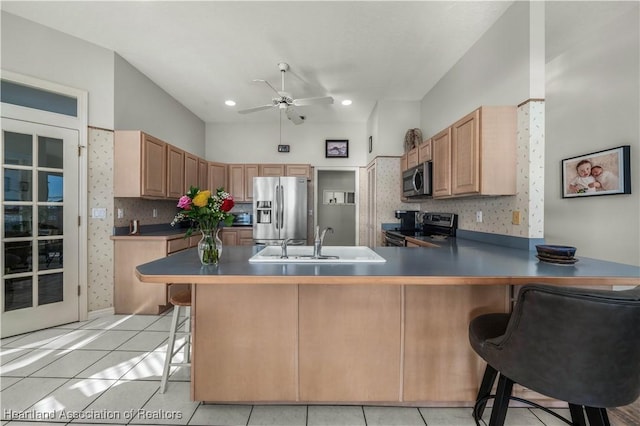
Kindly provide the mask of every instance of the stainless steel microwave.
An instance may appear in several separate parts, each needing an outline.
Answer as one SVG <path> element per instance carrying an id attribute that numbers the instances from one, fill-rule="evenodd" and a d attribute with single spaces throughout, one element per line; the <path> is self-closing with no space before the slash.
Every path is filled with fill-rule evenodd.
<path id="1" fill-rule="evenodd" d="M 426 197 L 432 195 L 432 162 L 426 162 L 403 172 L 402 177 L 403 193 L 403 197 Z"/>

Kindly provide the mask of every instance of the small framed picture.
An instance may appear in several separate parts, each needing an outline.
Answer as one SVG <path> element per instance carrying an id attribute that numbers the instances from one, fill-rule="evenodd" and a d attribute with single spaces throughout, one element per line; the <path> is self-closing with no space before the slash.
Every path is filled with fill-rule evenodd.
<path id="1" fill-rule="evenodd" d="M 562 198 L 571 198 L 598 195 L 625 194 L 631 194 L 630 177 L 630 146 L 628 145 L 561 160 L 562 172 Z"/>
<path id="2" fill-rule="evenodd" d="M 348 158 L 348 140 L 326 140 L 325 158 Z"/>
<path id="3" fill-rule="evenodd" d="M 369 147 L 368 152 L 371 153 L 372 153 L 372 136 L 369 136 Z"/>

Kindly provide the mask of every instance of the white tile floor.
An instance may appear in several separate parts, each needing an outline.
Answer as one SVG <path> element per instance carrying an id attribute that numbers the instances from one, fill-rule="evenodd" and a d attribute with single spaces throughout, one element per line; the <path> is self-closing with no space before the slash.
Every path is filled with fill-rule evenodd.
<path id="1" fill-rule="evenodd" d="M 1 425 L 81 425 L 132 424 L 206 425 L 229 426 L 233 425 L 314 426 L 414 426 L 474 425 L 470 408 L 425 408 L 407 407 L 296 405 L 227 405 L 205 404 L 189 401 L 189 368 L 174 368 L 166 394 L 160 394 L 158 390 L 166 346 L 170 318 L 167 314 L 158 316 L 113 315 L 86 322 L 71 324 L 4 339 L 0 342 L 0 397 Z M 523 408 L 512 408 L 508 410 L 507 425 L 522 426 L 563 425 L 560 421 L 540 410 Z M 561 415 L 568 416 L 568 410 L 557 410 Z"/>

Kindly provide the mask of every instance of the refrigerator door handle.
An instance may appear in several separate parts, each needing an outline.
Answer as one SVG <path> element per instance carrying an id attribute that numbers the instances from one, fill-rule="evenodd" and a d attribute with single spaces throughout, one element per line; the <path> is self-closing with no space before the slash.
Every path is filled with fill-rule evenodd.
<path id="1" fill-rule="evenodd" d="M 280 210 L 280 225 L 282 229 L 284 226 L 284 208 L 285 204 L 284 195 L 284 187 L 281 185 L 279 186 L 281 195 L 280 198 L 281 203 Z"/>
<path id="2" fill-rule="evenodd" d="M 279 185 L 276 185 L 274 190 L 275 194 L 275 204 L 274 215 L 273 219 L 275 223 L 275 227 L 276 229 L 280 229 L 279 218 L 279 214 L 281 201 L 280 198 Z"/>

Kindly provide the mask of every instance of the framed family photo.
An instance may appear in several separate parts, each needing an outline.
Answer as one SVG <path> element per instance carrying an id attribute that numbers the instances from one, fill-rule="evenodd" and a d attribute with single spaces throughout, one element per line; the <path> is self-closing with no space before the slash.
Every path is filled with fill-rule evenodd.
<path id="1" fill-rule="evenodd" d="M 571 198 L 598 195 L 631 194 L 630 179 L 630 146 L 628 145 L 561 160 L 562 174 L 562 198 Z"/>
<path id="2" fill-rule="evenodd" d="M 348 158 L 348 140 L 326 140 L 326 144 L 325 157 L 328 158 Z"/>

